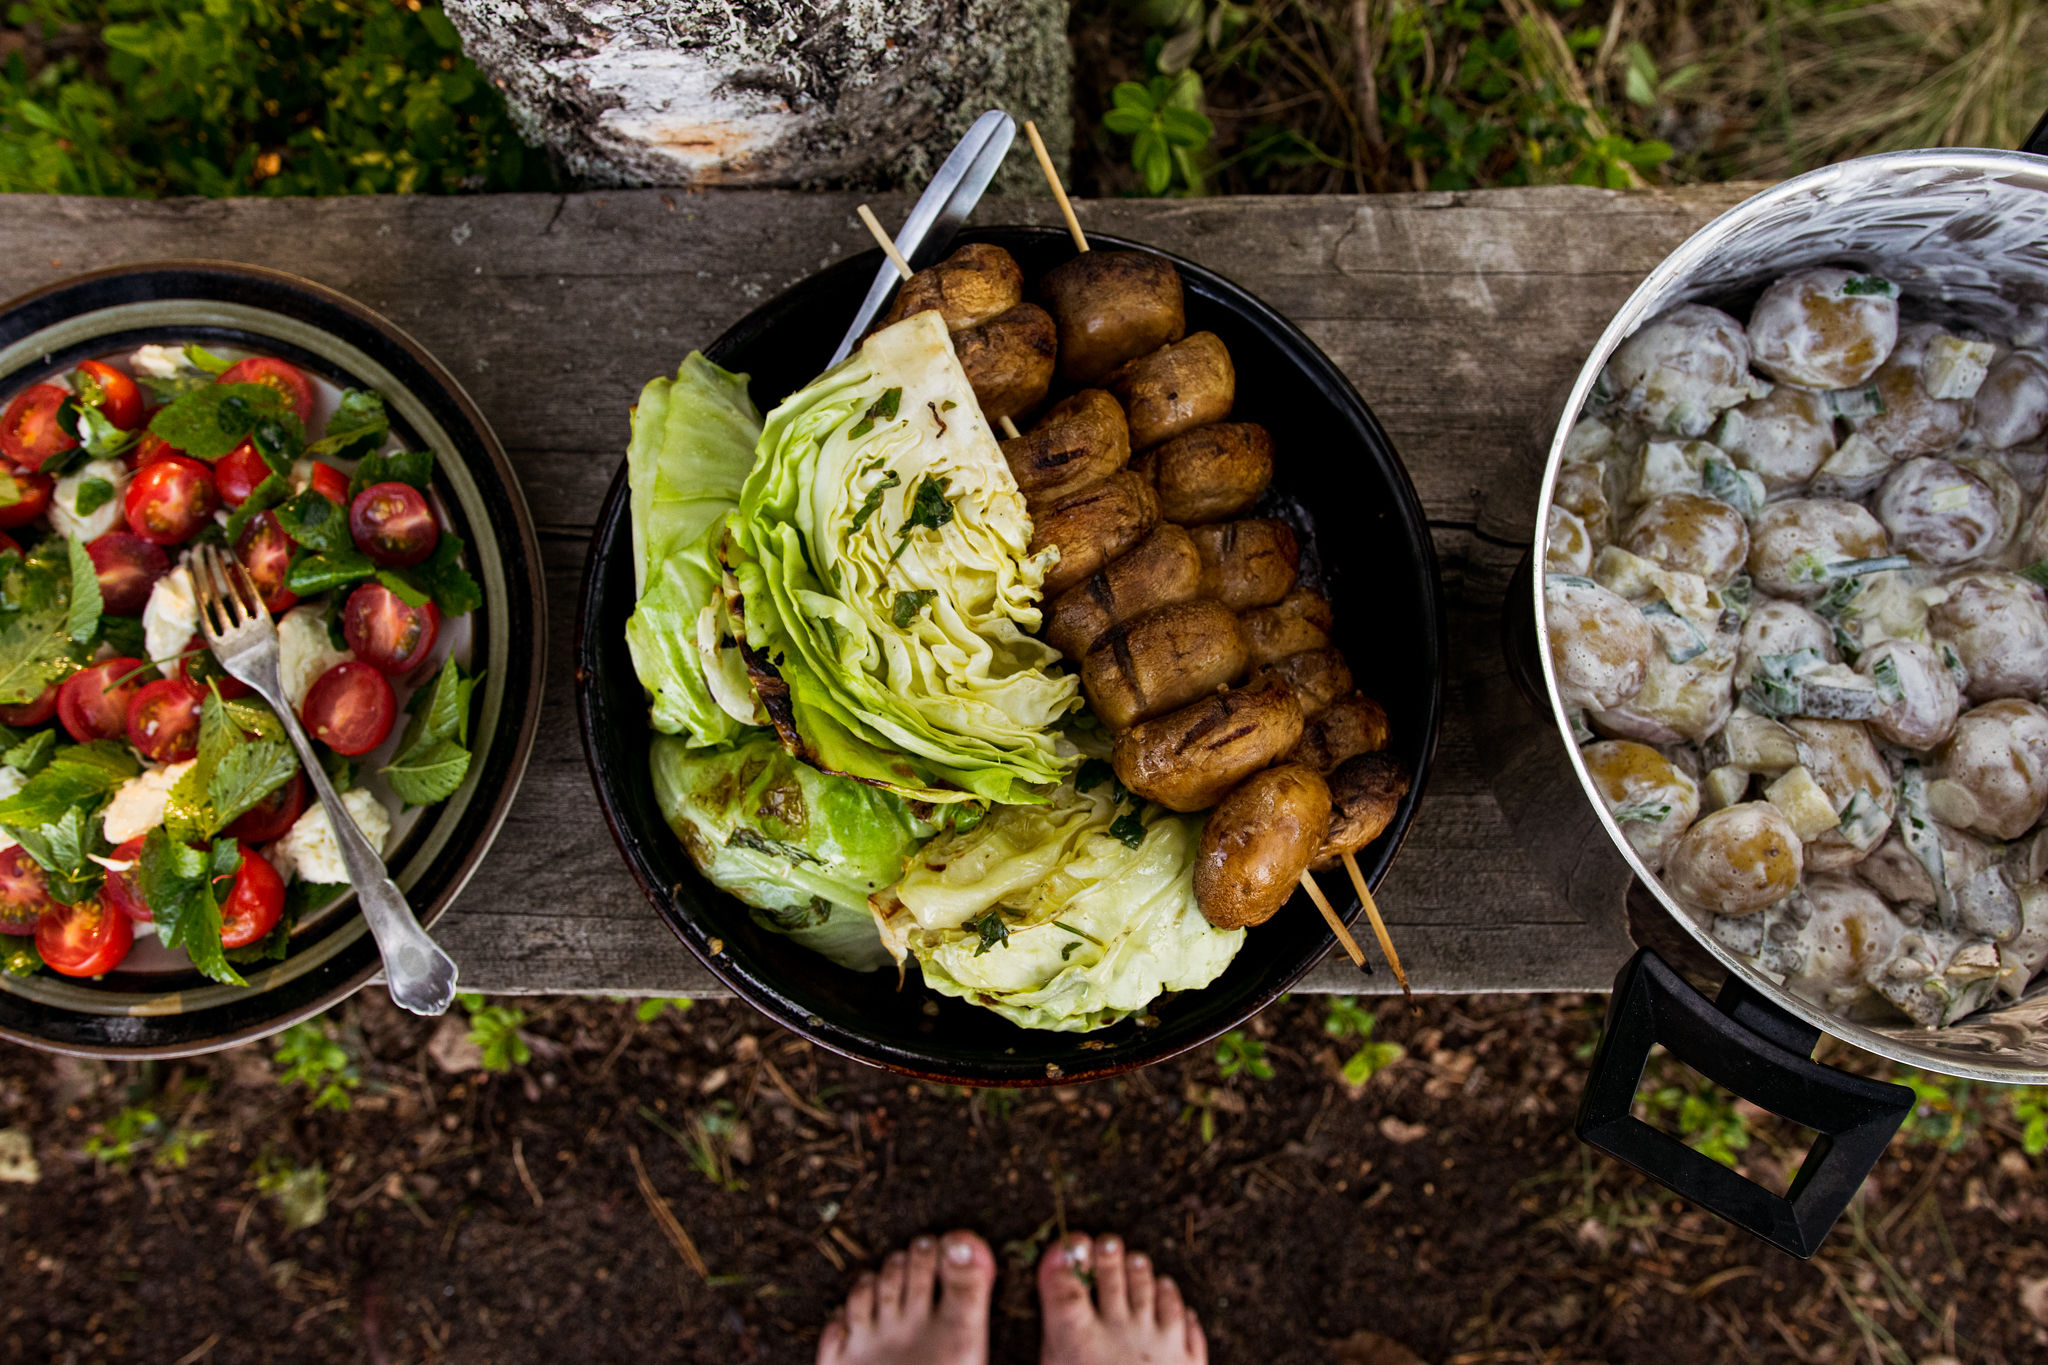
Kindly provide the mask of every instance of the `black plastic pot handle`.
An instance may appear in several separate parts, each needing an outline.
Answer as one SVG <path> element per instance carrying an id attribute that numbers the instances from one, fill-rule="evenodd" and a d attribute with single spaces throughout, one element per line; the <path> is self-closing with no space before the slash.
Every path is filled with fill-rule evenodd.
<path id="1" fill-rule="evenodd" d="M 1647 948 L 1637 953 L 1619 973 L 1575 1126 L 1581 1140 L 1633 1167 L 1693 1203 L 1804 1260 L 1813 1256 L 1913 1106 L 1912 1090 L 1836 1070 L 1810 1060 L 1820 1032 L 1777 1006 L 1732 974 L 1711 1003 Z M 1658 1043 L 1716 1085 L 1819 1134 L 1785 1195 L 1778 1196 L 1631 1114 L 1649 1052 Z"/>
<path id="2" fill-rule="evenodd" d="M 2048 112 L 2044 114 L 2018 150 L 2048 157 Z"/>

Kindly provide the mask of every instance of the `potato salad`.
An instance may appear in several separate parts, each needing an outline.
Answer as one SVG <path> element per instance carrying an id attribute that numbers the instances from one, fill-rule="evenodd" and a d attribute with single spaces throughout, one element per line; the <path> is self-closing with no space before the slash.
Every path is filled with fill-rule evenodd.
<path id="1" fill-rule="evenodd" d="M 1634 851 L 1724 947 L 1827 1008 L 1864 1020 L 1941 1027 L 2002 997 L 2017 1000 L 2048 958 L 2048 557 L 2048 352 L 1928 319 L 1939 310 L 1875 274 L 1825 267 L 1796 270 L 1765 287 L 1745 319 L 1693 302 L 1649 320 L 1616 349 L 1568 440 L 1544 534 L 1545 602 L 1554 675 L 1594 785 Z"/>

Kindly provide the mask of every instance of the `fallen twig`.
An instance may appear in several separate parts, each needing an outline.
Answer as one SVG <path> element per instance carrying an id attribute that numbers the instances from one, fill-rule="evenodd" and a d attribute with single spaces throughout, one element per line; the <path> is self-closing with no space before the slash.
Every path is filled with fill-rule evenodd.
<path id="1" fill-rule="evenodd" d="M 629 1143 L 628 1150 L 640 1192 L 657 1221 L 682 1258 L 702 1280 L 709 1281 L 709 1269 L 693 1241 L 673 1212 L 669 1204 L 656 1190 L 647 1172 L 638 1145 Z"/>

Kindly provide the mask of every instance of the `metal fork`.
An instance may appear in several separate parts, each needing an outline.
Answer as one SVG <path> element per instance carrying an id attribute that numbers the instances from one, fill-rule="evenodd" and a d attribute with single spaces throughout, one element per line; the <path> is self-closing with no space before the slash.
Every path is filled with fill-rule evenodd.
<path id="1" fill-rule="evenodd" d="M 389 877 L 381 857 L 348 814 L 284 693 L 280 682 L 278 634 L 245 567 L 210 546 L 200 546 L 193 558 L 192 570 L 203 638 L 225 671 L 257 692 L 276 712 L 329 819 L 361 909 L 382 954 L 389 993 L 398 1005 L 420 1015 L 443 1015 L 454 1001 L 457 965 L 423 930 L 401 891 Z"/>

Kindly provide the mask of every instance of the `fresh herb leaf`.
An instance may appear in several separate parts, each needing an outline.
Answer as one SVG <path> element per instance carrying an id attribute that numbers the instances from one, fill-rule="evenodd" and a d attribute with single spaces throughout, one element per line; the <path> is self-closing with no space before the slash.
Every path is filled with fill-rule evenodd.
<path id="1" fill-rule="evenodd" d="M 301 597 L 313 596 L 375 576 L 377 568 L 365 555 L 351 548 L 344 548 L 330 553 L 302 555 L 294 559 L 286 576 L 285 587 Z"/>
<path id="2" fill-rule="evenodd" d="M 406 580 L 399 571 L 379 570 L 376 576 L 377 581 L 409 607 L 417 608 L 426 605 L 431 599 L 431 595 Z"/>
<path id="3" fill-rule="evenodd" d="M 443 739 L 409 751 L 394 758 L 392 763 L 380 769 L 394 793 L 410 806 L 429 806 L 445 800 L 459 788 L 469 769 L 472 753 L 453 740 Z"/>
<path id="4" fill-rule="evenodd" d="M 98 459 L 118 458 L 141 438 L 141 430 L 126 431 L 118 427 L 95 406 L 83 406 L 78 409 L 78 422 L 84 428 L 80 447 L 89 458 Z M 78 426 L 66 427 L 68 432 L 77 432 Z"/>
<path id="5" fill-rule="evenodd" d="M 1110 797 L 1113 805 L 1122 805 L 1128 794 L 1109 761 L 1090 757 L 1082 763 L 1076 774 L 1075 787 L 1077 794 L 1084 794 L 1106 780 L 1111 784 Z"/>
<path id="6" fill-rule="evenodd" d="M 297 417 L 289 411 L 287 398 L 277 389 L 260 383 L 214 384 L 183 394 L 158 411 L 149 424 L 149 432 L 193 457 L 211 462 L 228 454 L 249 435 L 252 428 L 263 418 Z"/>
<path id="7" fill-rule="evenodd" d="M 287 889 L 286 920 L 295 923 L 352 891 L 352 887 L 346 883 L 313 883 L 302 879 L 293 881 Z"/>
<path id="8" fill-rule="evenodd" d="M 270 510 L 286 501 L 291 495 L 291 484 L 286 476 L 273 472 L 265 477 L 250 493 L 243 503 L 232 512 L 222 528 L 223 540 L 231 547 L 237 544 L 248 525 L 263 512 Z"/>
<path id="9" fill-rule="evenodd" d="M 849 534 L 858 532 L 880 507 L 886 490 L 897 486 L 901 483 L 900 474 L 890 469 L 868 492 L 852 520 Z"/>
<path id="10" fill-rule="evenodd" d="M 50 686 L 75 671 L 78 665 L 70 650 L 70 615 L 67 607 L 55 606 L 47 609 L 17 612 L 0 627 L 0 705 L 22 705 L 35 700 Z"/>
<path id="11" fill-rule="evenodd" d="M 217 863 L 214 849 L 192 847 L 172 837 L 166 826 L 158 826 L 147 833 L 135 873 L 136 890 L 153 913 L 159 939 L 167 946 L 185 948 L 197 969 L 211 979 L 229 985 L 247 985 L 226 959 L 220 940 L 221 912 L 214 885 Z M 238 863 L 239 851 L 232 840 L 221 841 Z"/>
<path id="12" fill-rule="evenodd" d="M 0 936 L 0 973 L 18 978 L 32 975 L 45 965 L 32 937 Z"/>
<path id="13" fill-rule="evenodd" d="M 406 581 L 432 597 L 444 618 L 451 621 L 479 608 L 483 600 L 481 588 L 459 561 L 466 547 L 462 538 L 451 531 L 443 530 L 440 535 L 434 550 L 425 561 L 401 572 Z"/>
<path id="14" fill-rule="evenodd" d="M 306 454 L 346 459 L 368 454 L 384 441 L 389 432 L 390 422 L 382 396 L 374 390 L 347 389 L 342 393 L 337 409 L 328 422 L 324 436 L 306 446 Z"/>
<path id="15" fill-rule="evenodd" d="M 468 675 L 456 660 L 450 658 L 436 675 L 431 684 L 416 691 L 406 704 L 412 718 L 400 749 L 447 738 L 466 745 L 471 697 L 482 675 Z"/>
<path id="16" fill-rule="evenodd" d="M 385 453 L 373 452 L 363 457 L 351 479 L 349 493 L 351 501 L 370 485 L 386 482 L 405 483 L 425 493 L 430 485 L 435 459 L 430 450 Z"/>
<path id="17" fill-rule="evenodd" d="M 222 713 L 243 735 L 262 740 L 284 741 L 286 737 L 282 723 L 268 704 L 256 698 L 223 699 L 221 706 Z"/>
<path id="18" fill-rule="evenodd" d="M 1859 276 L 1850 278 L 1841 285 L 1841 294 L 1846 297 L 1871 296 L 1889 298 L 1896 298 L 1899 292 L 1896 285 L 1880 277 L 1872 276 Z"/>
<path id="19" fill-rule="evenodd" d="M 26 778 L 39 773 L 48 763 L 54 750 L 57 736 L 55 730 L 40 730 L 29 735 L 8 749 L 0 758 L 0 762 L 22 774 Z"/>
<path id="20" fill-rule="evenodd" d="M 87 517 L 112 501 L 115 495 L 114 485 L 106 479 L 94 477 L 80 480 L 73 499 L 73 509 L 80 518 Z"/>
<path id="21" fill-rule="evenodd" d="M 1903 689 L 1895 657 L 1888 655 L 1874 663 L 1872 675 L 1880 695 L 1888 704 L 1896 704 L 1903 699 Z"/>
<path id="22" fill-rule="evenodd" d="M 67 623 L 69 636 L 75 642 L 82 644 L 92 639 L 96 632 L 104 609 L 104 603 L 95 566 L 84 544 L 75 538 L 66 538 L 67 551 L 70 563 L 71 581 Z"/>
<path id="23" fill-rule="evenodd" d="M 1793 652 L 1759 656 L 1750 682 L 1741 695 L 1741 701 L 1753 711 L 1766 716 L 1796 715 L 1801 713 L 1804 702 L 1804 688 L 1799 676 L 1821 666 L 1825 663 L 1819 651 L 1809 648 Z"/>
<path id="24" fill-rule="evenodd" d="M 1136 812 L 1126 812 L 1117 817 L 1109 826 L 1107 832 L 1110 836 L 1119 840 L 1129 848 L 1135 849 L 1141 846 L 1144 841 L 1147 830 Z"/>
<path id="25" fill-rule="evenodd" d="M 237 745 L 220 758 L 208 781 L 207 798 L 212 811 L 211 819 L 215 832 L 223 828 L 289 781 L 299 766 L 296 754 L 287 743 L 271 740 L 259 740 Z"/>
<path id="26" fill-rule="evenodd" d="M 75 804 L 63 812 L 57 819 L 35 828 L 17 827 L 13 831 L 22 848 L 46 872 L 45 885 L 49 894 L 61 904 L 75 904 L 97 889 L 105 873 L 90 855 L 106 851 L 95 813 Z"/>
<path id="27" fill-rule="evenodd" d="M 233 362 L 212 353 L 196 343 L 188 342 L 183 349 L 183 357 L 193 367 L 210 375 L 217 376 L 224 373 L 233 366 Z"/>
<path id="28" fill-rule="evenodd" d="M 913 494 L 910 510 L 901 528 L 899 543 L 889 559 L 892 564 L 907 546 L 911 532 L 920 529 L 938 530 L 954 520 L 954 508 L 945 495 L 948 484 L 947 479 L 926 474 Z"/>
<path id="29" fill-rule="evenodd" d="M 895 594 L 891 611 L 891 620 L 898 629 L 908 629 L 936 596 L 936 590 L 900 590 Z"/>
<path id="30" fill-rule="evenodd" d="M 330 554 L 349 548 L 351 543 L 344 509 L 327 497 L 310 488 L 280 503 L 275 510 L 280 526 L 296 543 L 318 554 Z"/>
<path id="31" fill-rule="evenodd" d="M 1009 925 L 999 909 L 992 909 L 979 919 L 970 919 L 964 923 L 963 928 L 975 934 L 980 941 L 973 956 L 979 957 L 995 946 L 1007 946 L 1011 933 Z"/>
<path id="32" fill-rule="evenodd" d="M 866 411 L 862 417 L 848 433 L 848 440 L 858 440 L 870 433 L 878 421 L 887 421 L 895 419 L 899 413 L 902 390 L 899 386 L 884 392 Z"/>
<path id="33" fill-rule="evenodd" d="M 97 643 L 121 657 L 147 657 L 146 635 L 141 619 L 134 617 L 121 617 L 102 614 Z"/>
<path id="34" fill-rule="evenodd" d="M 2048 560 L 2042 560 L 2029 565 L 2019 570 L 2019 574 L 2048 590 Z"/>
<path id="35" fill-rule="evenodd" d="M 381 769 L 396 794 L 410 806 L 427 806 L 445 800 L 459 788 L 469 769 L 471 754 L 466 747 L 471 699 L 479 678 L 467 675 L 452 657 L 429 685 L 416 691 L 407 704 L 412 717 L 391 764 Z"/>
<path id="36" fill-rule="evenodd" d="M 1642 822 L 1647 823 L 1662 823 L 1671 813 L 1671 804 L 1657 801 L 1652 798 L 1639 798 L 1624 802 L 1612 809 L 1612 818 L 1618 823 Z"/>
<path id="37" fill-rule="evenodd" d="M 261 417 L 251 424 L 248 439 L 275 475 L 289 475 L 293 464 L 304 451 L 306 440 L 304 427 L 294 412 L 288 411 L 277 415 Z"/>
<path id="38" fill-rule="evenodd" d="M 61 821 L 66 811 L 79 806 L 95 813 L 116 788 L 140 771 L 140 764 L 122 741 L 106 740 L 54 749 L 40 771 L 29 777 L 20 791 L 0 802 L 0 824 L 13 829 L 34 829 Z"/>

